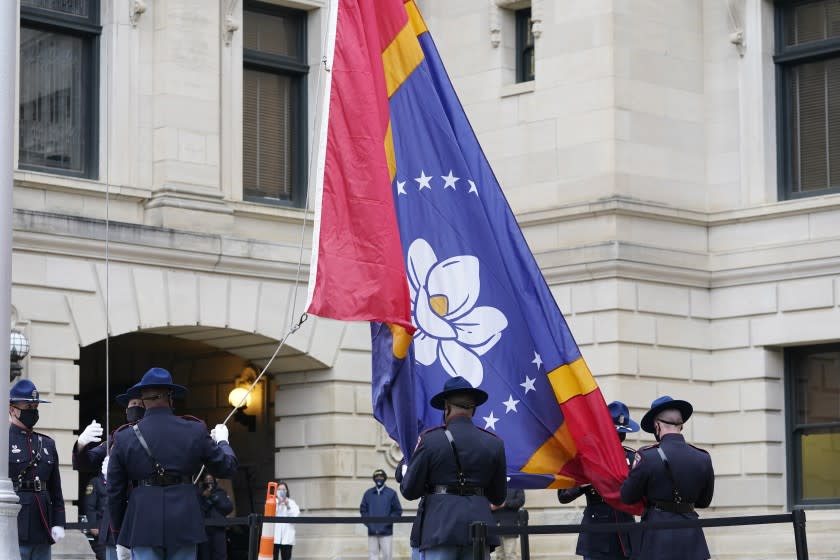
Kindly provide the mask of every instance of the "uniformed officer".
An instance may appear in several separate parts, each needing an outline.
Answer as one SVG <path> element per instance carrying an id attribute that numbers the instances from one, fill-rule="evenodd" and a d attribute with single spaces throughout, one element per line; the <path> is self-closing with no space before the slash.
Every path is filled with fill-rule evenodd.
<path id="1" fill-rule="evenodd" d="M 592 560 L 623 560 L 631 557 L 632 549 L 630 535 L 626 532 L 605 533 L 597 532 L 581 532 L 578 538 L 576 554 Z M 569 503 L 585 494 L 587 504 L 582 517 L 582 525 L 634 522 L 633 515 L 616 510 L 607 504 L 591 484 L 558 490 L 558 498 L 561 503 Z M 623 402 L 615 401 L 607 405 L 620 441 L 624 441 L 627 433 L 639 432 L 639 424 L 630 418 L 629 409 Z M 629 469 L 633 463 L 635 452 L 631 447 L 623 446 Z"/>
<path id="2" fill-rule="evenodd" d="M 98 556 L 100 550 L 105 551 L 105 557 L 109 560 L 129 558 L 128 550 L 120 550 L 118 555 L 116 549 L 116 534 L 109 530 L 110 520 L 108 509 L 105 505 L 107 499 L 105 493 L 108 457 L 106 442 L 101 442 L 103 430 L 101 425 L 94 419 L 82 432 L 73 447 L 72 454 L 72 460 L 73 468 L 81 472 L 96 472 L 97 476 L 92 479 L 93 489 L 97 491 L 96 496 L 97 503 L 102 505 L 101 515 L 96 517 L 96 527 L 90 530 L 95 539 L 96 543 L 93 547 Z M 127 425 L 133 424 L 143 417 L 145 410 L 141 398 L 130 398 L 126 392 L 115 397 L 117 404 L 125 408 Z M 89 513 L 87 517 L 89 522 L 93 523 L 94 519 Z M 100 489 L 97 481 L 101 477 L 101 497 L 99 493 Z M 113 446 L 113 432 L 109 442 Z"/>
<path id="3" fill-rule="evenodd" d="M 444 411 L 444 425 L 422 432 L 400 484 L 401 493 L 410 500 L 424 497 L 423 512 L 415 522 L 419 536 L 419 547 L 425 560 L 461 560 L 472 559 L 470 524 L 481 520 L 489 526 L 494 521 L 488 504 L 502 505 L 506 494 L 506 465 L 504 445 L 497 436 L 474 425 L 472 421 L 476 408 L 488 399 L 487 392 L 472 387 L 463 377 L 454 377 L 446 382 L 443 390 L 430 400 L 431 406 Z M 498 546 L 499 538 L 491 534 L 488 538 L 489 548 Z"/>
<path id="4" fill-rule="evenodd" d="M 64 537 L 65 512 L 58 465 L 58 456 L 54 439 L 32 430 L 39 418 L 38 405 L 50 402 L 40 399 L 36 386 L 28 379 L 21 379 L 10 388 L 9 427 L 9 475 L 19 499 L 21 508 L 18 514 L 18 537 L 21 560 L 49 560 L 51 556 L 50 546 Z"/>
<path id="5" fill-rule="evenodd" d="M 108 532 L 107 512 L 106 501 L 107 497 L 105 476 L 108 459 L 106 455 L 102 471 L 92 478 L 86 486 L 83 504 L 83 511 L 89 523 L 94 526 L 89 530 L 94 539 L 91 546 L 98 560 L 105 560 L 108 546 L 104 538 Z M 116 554 L 113 550 L 109 557 L 115 558 Z M 110 543 L 112 549 L 114 544 Z"/>
<path id="6" fill-rule="evenodd" d="M 121 427 L 115 434 L 107 475 L 108 506 L 110 511 L 112 530 L 118 532 L 118 546 L 130 548 L 133 560 L 178 560 L 195 558 L 197 544 L 206 541 L 203 516 L 190 476 L 198 472 L 202 463 L 213 476 L 226 478 L 233 477 L 239 463 L 228 443 L 228 429 L 218 424 L 209 435 L 204 423 L 196 418 L 175 416 L 172 410 L 172 399 L 188 392 L 185 387 L 173 383 L 169 372 L 161 368 L 152 368 L 145 373 L 140 381 L 127 392 L 131 398 L 141 397 L 146 408 L 145 416 L 134 425 Z M 126 501 L 128 486 L 134 487 Z"/>
<path id="7" fill-rule="evenodd" d="M 686 443 L 681 433 L 683 425 L 690 417 L 693 411 L 692 405 L 686 401 L 673 399 L 669 396 L 662 396 L 653 401 L 650 409 L 641 420 L 641 428 L 646 432 L 654 434 L 657 444 L 641 448 L 636 455 L 634 464 L 627 479 L 621 487 L 621 500 L 630 505 L 644 499 L 646 507 L 642 521 L 660 521 L 698 518 L 695 508 L 708 508 L 713 496 L 714 484 L 714 473 L 711 458 L 707 452 Z M 638 558 L 664 560 L 707 560 L 710 556 L 702 528 L 656 529 L 642 532 Z"/>

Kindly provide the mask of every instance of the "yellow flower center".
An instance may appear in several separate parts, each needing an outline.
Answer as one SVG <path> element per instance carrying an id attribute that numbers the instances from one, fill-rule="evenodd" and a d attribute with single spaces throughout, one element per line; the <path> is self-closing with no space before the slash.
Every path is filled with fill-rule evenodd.
<path id="1" fill-rule="evenodd" d="M 448 310 L 448 298 L 444 295 L 438 295 L 430 297 L 430 305 L 435 312 L 438 316 L 443 317 L 447 314 Z"/>

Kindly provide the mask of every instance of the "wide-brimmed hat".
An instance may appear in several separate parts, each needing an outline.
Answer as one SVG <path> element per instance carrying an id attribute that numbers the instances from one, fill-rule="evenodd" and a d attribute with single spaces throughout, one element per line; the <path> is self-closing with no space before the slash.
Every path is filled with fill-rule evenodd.
<path id="1" fill-rule="evenodd" d="M 613 401 L 608 406 L 609 411 L 617 431 L 626 433 L 639 431 L 640 427 L 638 423 L 632 420 L 630 417 L 629 409 L 626 404 L 620 401 Z"/>
<path id="2" fill-rule="evenodd" d="M 488 400 L 488 394 L 484 391 L 473 387 L 467 380 L 460 376 L 456 376 L 446 381 L 443 390 L 430 399 L 430 405 L 434 408 L 441 410 L 445 409 L 445 401 L 452 396 L 459 393 L 470 394 L 475 400 L 476 406 L 480 405 Z"/>
<path id="3" fill-rule="evenodd" d="M 142 389 L 156 387 L 166 388 L 173 392 L 173 396 L 180 397 L 187 393 L 187 388 L 183 386 L 173 383 L 171 373 L 162 368 L 150 368 L 143 376 L 140 381 L 129 389 L 125 394 L 130 399 L 139 398 L 141 393 Z"/>
<path id="4" fill-rule="evenodd" d="M 10 403 L 20 402 L 35 403 L 49 403 L 50 401 L 40 399 L 40 394 L 33 382 L 28 379 L 21 379 L 10 388 L 9 399 Z"/>
<path id="5" fill-rule="evenodd" d="M 682 400 L 676 400 L 669 396 L 663 396 L 656 399 L 652 402 L 650 410 L 645 414 L 641 421 L 641 428 L 646 432 L 651 433 L 655 433 L 654 424 L 657 415 L 664 410 L 671 409 L 677 409 L 681 414 L 683 423 L 689 419 L 693 412 L 693 407 L 689 402 Z"/>
<path id="6" fill-rule="evenodd" d="M 119 394 L 115 397 L 115 401 L 122 407 L 128 407 L 129 402 L 133 399 L 139 398 L 139 393 L 134 395 L 130 394 L 134 386 L 132 386 L 123 393 Z"/>

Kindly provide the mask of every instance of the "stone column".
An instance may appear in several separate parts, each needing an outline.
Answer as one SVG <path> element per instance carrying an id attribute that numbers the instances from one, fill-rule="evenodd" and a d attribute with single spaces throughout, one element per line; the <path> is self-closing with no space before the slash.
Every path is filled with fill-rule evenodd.
<path id="1" fill-rule="evenodd" d="M 10 349 L 9 344 L 11 303 L 12 209 L 14 131 L 16 72 L 17 48 L 17 23 L 18 19 L 17 2 L 0 2 L 0 399 L 6 400 L 9 388 L 8 378 Z M 20 558 L 17 542 L 17 513 L 19 509 L 18 500 L 8 476 L 8 415 L 0 410 L 0 557 L 15 560 Z"/>
<path id="2" fill-rule="evenodd" d="M 151 49 L 152 90 L 144 95 L 151 106 L 150 124 L 152 131 L 152 197 L 146 205 L 146 221 L 151 225 L 184 229 L 228 231 L 233 223 L 232 209 L 223 201 L 220 172 L 220 51 L 223 38 L 220 32 L 220 10 L 212 3 L 201 0 L 173 0 L 150 4 L 148 12 L 138 22 L 142 38 L 140 43 L 141 55 Z"/>

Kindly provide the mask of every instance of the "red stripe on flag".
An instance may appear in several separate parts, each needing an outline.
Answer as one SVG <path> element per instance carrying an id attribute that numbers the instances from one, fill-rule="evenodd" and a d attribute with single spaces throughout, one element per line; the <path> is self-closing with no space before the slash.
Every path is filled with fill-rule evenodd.
<path id="1" fill-rule="evenodd" d="M 384 45 L 388 45 L 407 19 L 400 0 L 340 0 L 338 8 L 326 148 L 317 267 L 312 298 L 308 311 L 319 316 L 343 320 L 379 321 L 398 324 L 413 332 L 407 281 L 384 145 L 389 119 L 387 94 L 381 53 Z M 392 4 L 400 10 L 390 9 Z"/>

